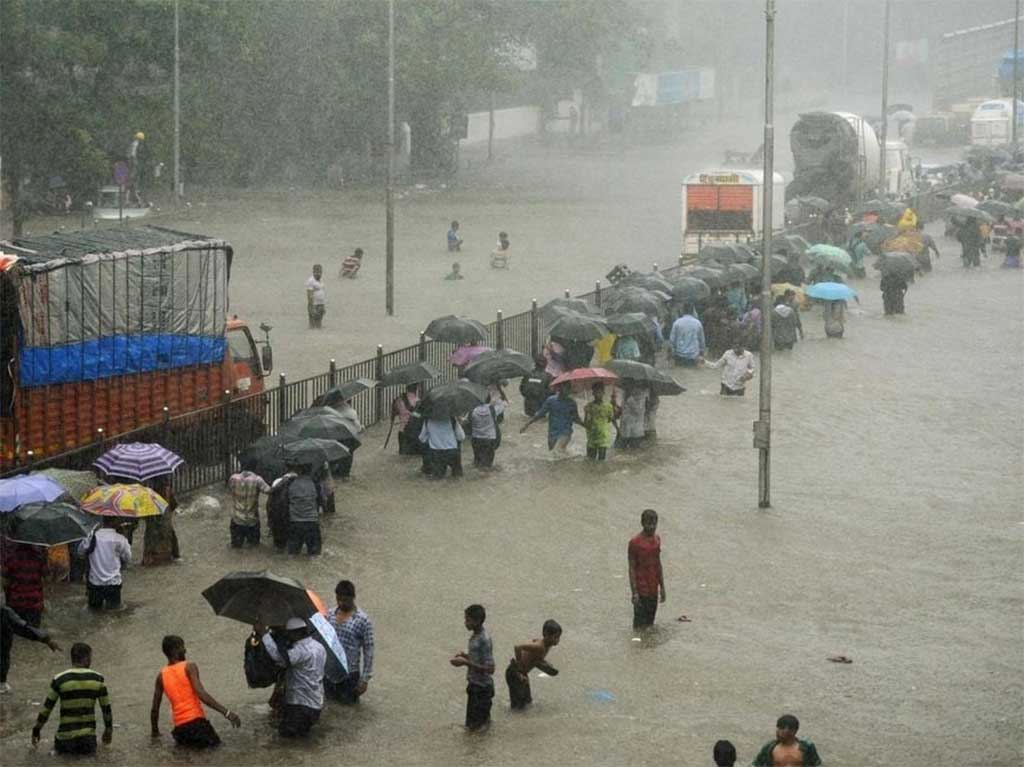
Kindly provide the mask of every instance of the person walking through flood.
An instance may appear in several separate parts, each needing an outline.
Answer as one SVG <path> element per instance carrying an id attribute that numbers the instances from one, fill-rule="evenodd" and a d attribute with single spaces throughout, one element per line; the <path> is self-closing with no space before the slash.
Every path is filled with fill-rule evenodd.
<path id="1" fill-rule="evenodd" d="M 325 310 L 326 296 L 322 279 L 323 275 L 322 264 L 313 264 L 312 273 L 306 282 L 307 310 L 310 329 L 321 329 Z"/>
<path id="2" fill-rule="evenodd" d="M 772 320 L 772 337 L 774 348 L 778 350 L 789 350 L 793 348 L 799 338 L 803 339 L 803 331 L 798 309 L 794 308 L 789 301 L 791 296 L 796 297 L 792 290 L 787 290 L 784 295 L 776 297 Z"/>
<path id="3" fill-rule="evenodd" d="M 494 691 L 493 675 L 495 670 L 492 641 L 484 627 L 486 612 L 482 605 L 472 604 L 464 610 L 464 622 L 466 629 L 471 632 L 467 652 L 459 652 L 448 661 L 454 667 L 466 667 L 467 703 L 465 719 L 465 727 L 471 731 L 478 731 L 489 725 L 491 718 L 491 710 Z"/>
<path id="4" fill-rule="evenodd" d="M 71 668 L 54 676 L 31 734 L 33 749 L 37 746 L 41 738 L 41 731 L 59 700 L 60 706 L 59 723 L 54 742 L 54 749 L 57 754 L 80 755 L 90 755 L 95 753 L 97 748 L 95 706 L 100 705 L 104 723 L 103 743 L 107 745 L 111 743 L 113 731 L 113 720 L 109 694 L 102 675 L 91 669 L 92 648 L 86 643 L 75 643 L 70 650 Z"/>
<path id="5" fill-rule="evenodd" d="M 622 382 L 622 399 L 618 427 L 618 437 L 615 442 L 615 447 L 627 449 L 640 446 L 643 442 L 646 432 L 646 417 L 647 401 L 649 394 L 649 386 L 627 379 Z"/>
<path id="6" fill-rule="evenodd" d="M 706 353 L 707 349 L 704 326 L 697 317 L 693 304 L 688 304 L 684 307 L 683 314 L 672 325 L 669 335 L 669 342 L 673 360 L 677 366 L 690 367 L 696 367 L 700 358 Z"/>
<path id="7" fill-rule="evenodd" d="M 282 737 L 305 737 L 319 720 L 324 703 L 324 688 L 323 683 L 326 658 L 326 648 L 312 636 L 306 622 L 302 618 L 292 617 L 286 622 L 285 633 L 288 646 L 286 659 L 264 625 L 257 624 L 254 628 L 270 658 L 279 666 L 286 669 L 284 685 L 284 701 L 278 731 Z"/>
<path id="8" fill-rule="evenodd" d="M 552 377 L 546 370 L 547 362 L 544 356 L 539 356 L 534 359 L 534 370 L 527 376 L 523 377 L 519 387 L 519 391 L 523 398 L 524 408 L 524 414 L 530 417 L 534 415 L 551 393 L 549 388 Z"/>
<path id="9" fill-rule="evenodd" d="M 584 425 L 587 435 L 587 457 L 592 460 L 606 461 L 607 450 L 612 444 L 612 427 L 615 423 L 616 414 L 614 404 L 604 401 L 604 385 L 596 382 L 592 387 L 593 401 L 587 404 L 584 409 Z"/>
<path id="10" fill-rule="evenodd" d="M 461 444 L 465 439 L 465 432 L 456 418 L 452 417 L 424 419 L 419 438 L 425 449 L 424 459 L 428 477 L 432 479 L 443 479 L 451 467 L 451 478 L 456 479 L 463 477 L 463 470 L 461 456 Z"/>
<path id="11" fill-rule="evenodd" d="M 500 420 L 506 406 L 504 400 L 488 393 L 487 401 L 476 407 L 470 412 L 469 419 L 470 435 L 473 454 L 474 467 L 488 469 L 493 467 L 496 449 L 500 446 L 501 439 Z"/>
<path id="12" fill-rule="evenodd" d="M 418 384 L 413 383 L 406 386 L 403 393 L 394 398 L 391 404 L 389 434 L 394 425 L 397 417 L 399 426 L 398 439 L 399 455 L 411 455 L 420 453 L 419 443 L 415 435 L 411 435 L 406 432 L 410 419 L 419 401 L 418 392 Z"/>
<path id="13" fill-rule="evenodd" d="M 658 522 L 658 513 L 652 509 L 645 509 L 641 515 L 641 532 L 630 539 L 627 550 L 629 582 L 633 607 L 633 626 L 635 630 L 649 627 L 654 624 L 659 602 L 664 603 L 666 599 L 663 572 L 660 556 L 661 550 L 661 539 L 656 533 Z"/>
<path id="14" fill-rule="evenodd" d="M 309 467 L 302 467 L 302 471 L 288 485 L 288 520 L 287 550 L 289 555 L 299 555 L 304 545 L 309 556 L 320 555 L 322 547 L 322 539 L 320 521 L 320 511 L 323 504 L 321 487 L 313 478 Z"/>
<path id="15" fill-rule="evenodd" d="M 799 739 L 795 736 L 799 729 L 799 721 L 795 716 L 787 714 L 778 718 L 776 728 L 776 738 L 763 746 L 752 763 L 752 767 L 817 767 L 822 761 L 813 743 L 808 740 Z"/>
<path id="16" fill-rule="evenodd" d="M 559 386 L 557 394 L 549 396 L 537 411 L 521 429 L 519 433 L 524 433 L 533 423 L 547 416 L 548 420 L 548 447 L 550 451 L 558 447 L 560 451 L 566 451 L 573 435 L 573 424 L 585 426 L 579 415 L 578 405 L 571 395 L 571 385 L 567 383 Z"/>
<path id="17" fill-rule="evenodd" d="M 558 672 L 545 661 L 549 651 L 559 644 L 562 634 L 562 627 L 555 621 L 550 619 L 545 621 L 542 627 L 542 637 L 523 644 L 515 645 L 513 655 L 504 674 L 509 691 L 510 705 L 513 710 L 523 710 L 532 703 L 532 694 L 529 681 L 529 672 L 536 668 L 552 676 Z"/>
<path id="18" fill-rule="evenodd" d="M 348 580 L 340 580 L 335 589 L 337 607 L 330 617 L 330 622 L 345 653 L 348 666 L 348 676 L 339 683 L 333 683 L 325 678 L 325 690 L 341 703 L 350 705 L 358 703 L 361 696 L 365 694 L 373 674 L 374 650 L 374 632 L 372 623 L 365 612 L 356 605 L 356 592 L 354 584 Z"/>
<path id="19" fill-rule="evenodd" d="M 715 362 L 704 362 L 705 366 L 713 368 L 722 368 L 720 391 L 721 396 L 745 396 L 745 383 L 754 377 L 754 368 L 753 355 L 744 346 L 741 339 L 737 339 L 733 349 L 728 350 Z"/>
<path id="20" fill-rule="evenodd" d="M 131 562 L 131 547 L 126 537 L 119 530 L 125 520 L 114 517 L 104 517 L 102 527 L 94 532 L 92 536 L 79 544 L 81 552 L 88 557 L 89 569 L 87 580 L 87 599 L 88 607 L 93 610 L 112 609 L 120 609 L 123 579 L 122 572 Z"/>
<path id="21" fill-rule="evenodd" d="M 156 678 L 150 716 L 152 738 L 160 737 L 159 721 L 162 698 L 166 695 L 171 706 L 174 728 L 171 733 L 177 745 L 199 749 L 220 746 L 221 740 L 212 725 L 205 716 L 204 703 L 221 714 L 236 728 L 240 727 L 241 721 L 238 715 L 226 708 L 207 692 L 201 681 L 197 664 L 186 659 L 185 641 L 177 635 L 166 635 L 162 642 L 162 650 L 167 659 L 167 665 L 163 667 Z"/>
<path id="22" fill-rule="evenodd" d="M 891 272 L 883 275 L 880 281 L 880 288 L 883 296 L 884 314 L 887 316 L 904 313 L 904 297 L 908 289 L 908 285 L 904 277 L 896 273 Z"/>
<path id="23" fill-rule="evenodd" d="M 54 652 L 61 651 L 61 646 L 49 636 L 47 632 L 28 623 L 12 609 L 6 605 L 4 593 L 0 590 L 0 695 L 8 695 L 11 691 L 11 687 L 7 681 L 10 668 L 14 637 L 19 636 L 28 640 L 43 643 Z"/>
<path id="24" fill-rule="evenodd" d="M 980 267 L 980 251 L 983 241 L 983 237 L 978 222 L 974 219 L 968 218 L 957 227 L 956 236 L 962 247 L 962 261 L 964 268 Z"/>
<path id="25" fill-rule="evenodd" d="M 232 475 L 227 482 L 231 496 L 232 513 L 229 525 L 230 542 L 233 548 L 240 548 L 244 545 L 258 546 L 261 538 L 259 510 L 259 497 L 261 493 L 269 496 L 271 488 L 260 476 L 250 471 L 242 471 Z"/>

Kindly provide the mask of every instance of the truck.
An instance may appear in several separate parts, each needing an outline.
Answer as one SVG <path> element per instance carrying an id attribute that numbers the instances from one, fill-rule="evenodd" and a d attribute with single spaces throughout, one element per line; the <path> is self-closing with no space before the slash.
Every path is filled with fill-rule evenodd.
<path id="1" fill-rule="evenodd" d="M 85 230 L 19 238 L 0 245 L 0 472 L 78 448 L 238 398 L 252 404 L 254 420 L 262 421 L 260 394 L 274 363 L 267 324 L 259 326 L 266 338 L 257 342 L 246 322 L 229 313 L 228 288 L 234 251 L 226 240 L 153 226 Z"/>
<path id="2" fill-rule="evenodd" d="M 729 168 L 702 172 L 687 176 L 682 185 L 682 256 L 696 255 L 704 245 L 713 242 L 749 242 L 759 240 L 763 234 L 763 210 L 764 174 L 762 170 L 746 170 Z M 773 194 L 777 204 L 773 207 L 770 225 L 774 231 L 782 231 L 784 224 L 784 207 L 782 203 L 784 180 L 781 174 L 775 173 L 773 179 Z"/>
<path id="3" fill-rule="evenodd" d="M 1002 98 L 983 101 L 975 110 L 970 120 L 970 144 L 977 146 L 1001 146 L 1009 144 L 1012 138 L 1013 98 Z M 1024 127 L 1024 102 L 1017 100 L 1017 120 L 1018 134 Z"/>

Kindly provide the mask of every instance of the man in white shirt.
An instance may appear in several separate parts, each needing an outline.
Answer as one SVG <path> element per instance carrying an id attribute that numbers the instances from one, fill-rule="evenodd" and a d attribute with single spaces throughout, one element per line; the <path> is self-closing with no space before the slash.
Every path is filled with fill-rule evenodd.
<path id="1" fill-rule="evenodd" d="M 311 636 L 305 620 L 293 616 L 286 622 L 287 663 L 275 642 L 266 632 L 266 627 L 259 625 L 253 627 L 256 633 L 261 635 L 263 645 L 271 659 L 278 665 L 286 668 L 284 702 L 279 727 L 279 734 L 284 737 L 304 737 L 319 719 L 324 703 L 323 679 L 326 660 L 326 651 L 323 645 Z"/>
<path id="2" fill-rule="evenodd" d="M 498 421 L 505 408 L 505 402 L 501 399 L 489 394 L 487 402 L 478 406 L 471 411 L 469 419 L 474 460 L 474 466 L 478 468 L 492 468 L 496 450 L 500 444 L 500 427 Z"/>
<path id="3" fill-rule="evenodd" d="M 726 351 L 719 360 L 712 362 L 704 362 L 706 366 L 714 368 L 722 367 L 720 394 L 724 396 L 745 396 L 745 383 L 753 378 L 754 372 L 753 355 L 743 347 L 742 341 L 738 340 L 734 348 Z"/>
<path id="4" fill-rule="evenodd" d="M 87 581 L 87 596 L 89 609 L 96 610 L 121 608 L 122 569 L 130 564 L 131 556 L 131 548 L 127 539 L 117 530 L 124 520 L 112 517 L 105 517 L 103 526 L 95 532 L 93 536 L 80 544 L 80 551 L 89 558 L 89 573 Z"/>
<path id="5" fill-rule="evenodd" d="M 465 439 L 465 434 L 461 426 L 455 418 L 429 418 L 424 421 L 419 438 L 427 450 L 427 464 L 430 468 L 428 476 L 437 479 L 443 478 L 450 465 L 452 478 L 460 478 L 463 474 L 461 459 L 461 444 Z"/>
<path id="6" fill-rule="evenodd" d="M 310 329 L 320 329 L 325 311 L 325 292 L 322 280 L 322 264 L 313 264 L 312 273 L 306 283 L 307 305 Z"/>

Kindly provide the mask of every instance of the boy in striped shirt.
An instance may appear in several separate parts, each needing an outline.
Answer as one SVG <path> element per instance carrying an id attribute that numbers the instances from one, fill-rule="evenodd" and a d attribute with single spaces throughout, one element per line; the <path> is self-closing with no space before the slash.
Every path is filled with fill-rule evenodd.
<path id="1" fill-rule="evenodd" d="M 46 723 L 55 704 L 60 700 L 60 711 L 59 724 L 54 743 L 56 752 L 62 754 L 85 755 L 94 754 L 97 750 L 95 704 L 99 702 L 104 722 L 103 744 L 111 743 L 113 723 L 109 696 L 103 676 L 91 669 L 91 647 L 84 643 L 75 643 L 70 650 L 72 668 L 57 675 L 52 679 L 49 691 L 32 732 L 33 747 L 39 743 L 42 728 Z"/>

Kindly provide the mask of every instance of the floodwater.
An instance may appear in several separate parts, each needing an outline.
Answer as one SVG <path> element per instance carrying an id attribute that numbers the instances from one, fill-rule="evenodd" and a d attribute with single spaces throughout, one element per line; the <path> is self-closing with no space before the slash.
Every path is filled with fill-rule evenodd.
<path id="1" fill-rule="evenodd" d="M 352 483 L 339 486 L 338 515 L 326 522 L 324 556 L 312 559 L 229 549 L 226 513 L 184 511 L 177 522 L 185 559 L 175 566 L 128 571 L 123 614 L 90 616 L 80 587 L 52 586 L 45 621 L 65 647 L 79 638 L 93 644 L 95 667 L 107 676 L 119 729 L 99 764 L 322 765 L 706 765 L 715 739 L 732 739 L 744 765 L 773 734 L 777 716 L 793 712 L 830 765 L 1018 765 L 1022 757 L 1022 540 L 1024 416 L 1018 391 L 1024 376 L 1021 275 L 1001 272 L 991 256 L 980 272 L 964 273 L 949 241 L 935 271 L 910 287 L 905 317 L 883 318 L 876 277 L 860 281 L 861 303 L 850 312 L 844 340 L 825 339 L 819 311 L 803 314 L 808 340 L 774 358 L 773 508 L 756 509 L 756 452 L 750 445 L 757 398 L 719 398 L 717 370 L 679 371 L 686 394 L 661 400 L 658 445 L 595 465 L 584 460 L 580 433 L 569 458 L 555 459 L 546 449 L 543 423 L 520 436 L 521 402 L 514 398 L 495 472 L 484 475 L 468 466 L 465 480 L 431 483 L 419 477 L 417 462 L 380 449 L 386 431 L 372 428 L 358 454 Z M 377 247 L 356 285 L 330 284 L 333 311 L 322 334 L 339 360 L 372 348 L 371 328 L 399 346 L 429 313 L 494 306 L 495 299 L 585 285 L 620 259 L 639 267 L 652 257 L 644 242 L 667 254 L 675 247 L 676 200 L 628 200 L 643 185 L 626 171 L 628 157 L 580 161 L 578 199 L 518 201 L 522 188 L 471 206 L 476 219 L 466 225 L 472 280 L 445 285 L 444 219 L 462 214 L 432 200 L 402 212 L 401 242 L 426 239 L 397 296 L 428 311 L 386 322 L 371 314 L 382 273 Z M 214 616 L 199 592 L 229 570 L 265 568 L 298 578 L 327 598 L 339 578 L 353 579 L 377 632 L 376 678 L 358 710 L 329 705 L 310 742 L 284 743 L 272 732 L 265 707 L 267 691 L 246 689 L 240 663 L 246 626 Z M 161 740 L 149 738 L 148 711 L 164 633 L 182 633 L 210 691 L 244 719 L 238 732 L 212 714 L 225 746 L 198 757 L 172 748 L 166 702 Z M 261 250 L 263 277 L 246 276 L 245 247 L 212 218 L 198 229 L 235 239 L 240 256 L 233 292 L 239 309 L 273 323 L 289 373 L 320 357 L 304 327 L 302 283 L 310 253 L 288 249 L 285 233 Z M 29 732 L 50 676 L 68 664 L 39 646 L 16 640 L 11 695 L 0 699 L 0 735 L 6 766 L 56 761 L 29 748 Z M 634 642 L 624 548 L 645 506 L 659 510 L 668 598 L 654 632 Z M 499 672 L 492 728 L 480 736 L 463 732 L 464 675 L 446 662 L 467 643 L 461 610 L 472 601 L 485 604 Z M 534 708 L 513 716 L 501 674 L 513 644 L 536 636 L 546 618 L 557 618 L 566 632 L 549 659 L 562 673 L 556 678 L 533 678 Z M 507 227 L 526 253 L 507 275 L 489 273 L 482 260 L 498 227 Z M 367 244 L 369 201 L 340 213 L 327 243 Z M 269 275 L 294 283 L 295 311 L 257 286 Z M 610 202 L 593 187 L 602 172 L 623 178 L 623 191 Z M 652 189 L 679 170 L 652 169 Z M 657 149 L 637 155 L 664 161 L 675 150 Z M 827 662 L 836 653 L 854 659 L 848 666 Z M 345 295 L 365 315 L 347 316 Z M 617 198 L 632 213 L 611 217 Z M 243 241 L 258 243 L 258 225 Z M 267 217 L 284 223 L 285 208 Z M 55 722 L 43 732 L 48 747 Z"/>

